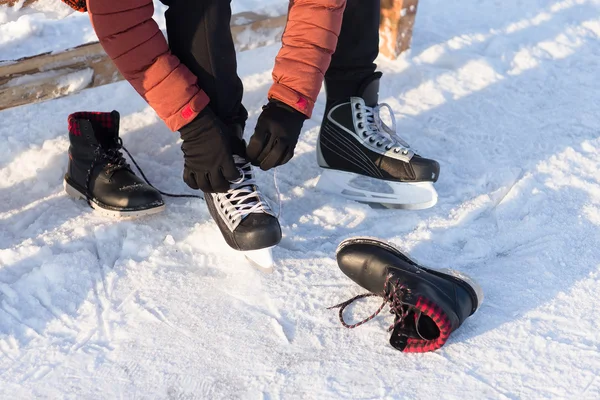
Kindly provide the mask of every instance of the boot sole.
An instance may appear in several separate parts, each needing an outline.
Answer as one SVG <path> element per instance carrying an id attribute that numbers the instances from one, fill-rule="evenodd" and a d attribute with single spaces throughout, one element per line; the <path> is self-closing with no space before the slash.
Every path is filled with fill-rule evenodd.
<path id="1" fill-rule="evenodd" d="M 484 295 L 482 287 L 470 276 L 462 272 L 446 268 L 442 269 L 433 269 L 423 266 L 402 252 L 394 245 L 376 238 L 366 237 L 356 237 L 347 239 L 341 242 L 337 249 L 336 253 L 343 249 L 346 245 L 358 243 L 373 244 L 381 247 L 403 258 L 407 259 L 416 267 L 427 272 L 440 277 L 447 278 L 455 282 L 465 289 L 470 295 L 475 305 L 470 315 L 473 315 L 480 307 L 484 299 Z"/>
<path id="2" fill-rule="evenodd" d="M 66 193 L 71 197 L 75 199 L 84 199 L 94 211 L 96 213 L 107 217 L 123 219 L 132 219 L 155 214 L 163 212 L 166 208 L 165 204 L 151 208 L 136 210 L 114 210 L 88 197 L 73 186 L 65 179 L 63 181 L 63 186 Z"/>

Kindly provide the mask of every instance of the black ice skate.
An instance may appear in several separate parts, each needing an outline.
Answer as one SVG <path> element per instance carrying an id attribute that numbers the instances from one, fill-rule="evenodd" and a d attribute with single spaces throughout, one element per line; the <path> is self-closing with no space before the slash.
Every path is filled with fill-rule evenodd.
<path id="1" fill-rule="evenodd" d="M 337 251 L 337 261 L 341 271 L 358 284 L 370 292 L 356 297 L 331 308 L 340 308 L 339 316 L 342 324 L 348 328 L 354 328 L 368 322 L 381 312 L 387 303 L 395 317 L 394 322 L 389 329 L 392 333 L 390 339 L 390 344 L 396 349 L 406 352 L 424 352 L 433 351 L 443 346 L 451 333 L 460 327 L 463 322 L 479 308 L 483 300 L 483 292 L 480 286 L 469 277 L 459 272 L 450 270 L 435 270 L 419 265 L 390 244 L 371 238 L 351 238 L 341 243 Z M 384 300 L 382 305 L 373 315 L 358 323 L 351 325 L 346 324 L 343 317 L 344 308 L 357 299 L 370 296 L 381 296 Z"/>
<path id="2" fill-rule="evenodd" d="M 68 195 L 77 198 L 85 199 L 92 208 L 104 215 L 122 218 L 129 218 L 158 213 L 165 209 L 165 205 L 159 192 L 136 176 L 132 171 L 120 151 L 122 147 L 122 139 L 118 136 L 120 116 L 116 110 L 110 113 L 88 112 L 80 112 L 72 114 L 68 117 L 70 146 L 68 170 L 64 179 L 64 188 Z"/>
<path id="3" fill-rule="evenodd" d="M 255 183 L 251 164 L 242 157 L 234 154 L 234 160 L 242 176 L 238 181 L 232 182 L 230 190 L 225 193 L 205 193 L 204 197 L 211 215 L 217 224 L 227 244 L 235 250 L 242 251 L 248 260 L 257 268 L 266 272 L 271 272 L 273 267 L 272 248 L 280 242 L 282 235 L 278 219 L 271 209 L 267 201 L 262 195 Z"/>
<path id="4" fill-rule="evenodd" d="M 439 177 L 439 164 L 434 160 L 423 158 L 413 152 L 410 146 L 396 134 L 395 120 L 390 105 L 378 103 L 379 79 L 382 74 L 376 73 L 361 86 L 358 97 L 352 97 L 327 105 L 317 144 L 318 165 L 324 169 L 317 185 L 320 190 L 341 195 L 352 200 L 369 203 L 378 203 L 390 208 L 421 209 L 432 207 L 437 201 L 437 193 L 432 185 Z M 388 108 L 392 122 L 392 128 L 388 127 L 380 118 L 380 111 L 382 107 Z"/>

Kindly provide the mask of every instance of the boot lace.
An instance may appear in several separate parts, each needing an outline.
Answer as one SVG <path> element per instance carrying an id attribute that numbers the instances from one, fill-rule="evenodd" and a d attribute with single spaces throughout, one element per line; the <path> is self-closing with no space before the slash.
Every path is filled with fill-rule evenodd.
<path id="1" fill-rule="evenodd" d="M 363 111 L 367 120 L 366 130 L 363 134 L 371 143 L 375 143 L 377 147 L 385 146 L 385 150 L 392 150 L 396 153 L 408 154 L 411 146 L 396 133 L 396 121 L 391 106 L 386 103 L 382 103 L 374 107 L 369 107 L 360 103 L 356 106 Z M 381 118 L 380 113 L 383 108 L 387 109 L 393 126 L 389 127 Z M 359 123 L 359 128 L 363 128 L 362 123 Z"/>
<path id="2" fill-rule="evenodd" d="M 231 182 L 231 189 L 225 193 L 217 193 L 216 198 L 220 205 L 225 210 L 225 214 L 231 220 L 238 218 L 242 219 L 249 214 L 259 212 L 271 212 L 270 205 L 263 201 L 256 185 L 250 162 L 238 156 L 233 156 L 240 173 L 240 178 L 236 181 Z"/>
<path id="3" fill-rule="evenodd" d="M 115 146 L 105 150 L 100 144 L 94 151 L 94 158 L 87 173 L 86 182 L 86 189 L 89 190 L 92 174 L 96 166 L 103 164 L 106 164 L 105 173 L 110 176 L 119 170 L 126 169 L 130 170 L 130 166 L 121 152 L 122 149 L 124 149 L 122 139 L 118 136 Z"/>
<path id="4" fill-rule="evenodd" d="M 357 300 L 368 297 L 379 297 L 379 295 L 372 293 L 361 294 L 334 306 L 326 308 L 331 309 L 339 308 L 339 319 L 342 325 L 347 328 L 352 329 L 362 325 L 370 321 L 380 314 L 386 305 L 389 305 L 390 311 L 395 317 L 393 322 L 387 330 L 392 331 L 399 325 L 402 327 L 406 318 L 412 309 L 403 299 L 412 292 L 404 285 L 400 284 L 398 280 L 392 282 L 392 274 L 387 275 L 384 285 L 384 290 L 383 301 L 379 308 L 372 314 L 361 321 L 354 324 L 348 324 L 345 320 L 343 315 L 344 309 Z"/>
<path id="5" fill-rule="evenodd" d="M 232 187 L 227 193 L 219 194 L 217 196 L 231 196 L 227 198 L 232 204 L 228 211 L 228 215 L 240 216 L 243 217 L 253 212 L 270 210 L 269 205 L 261 200 L 253 175 L 251 164 L 242 158 L 234 155 L 234 160 L 236 163 L 241 176 L 238 180 L 232 183 Z M 176 194 L 162 191 L 154 186 L 145 175 L 141 168 L 126 147 L 122 145 L 122 141 L 120 141 L 120 148 L 127 154 L 146 183 L 163 195 L 172 198 L 195 198 L 204 200 L 204 196 L 192 194 Z M 279 204 L 279 210 L 276 217 L 279 218 L 282 208 L 282 202 L 281 193 L 278 185 L 275 170 L 273 178 Z"/>

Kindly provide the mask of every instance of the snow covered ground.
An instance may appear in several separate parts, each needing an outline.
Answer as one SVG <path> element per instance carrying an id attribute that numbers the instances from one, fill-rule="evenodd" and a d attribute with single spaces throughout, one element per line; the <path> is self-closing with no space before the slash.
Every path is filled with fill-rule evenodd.
<path id="1" fill-rule="evenodd" d="M 596 0 L 466 0 L 459 2 L 421 1 L 411 52 L 395 62 L 380 61 L 384 76 L 381 97 L 395 109 L 401 134 L 425 155 L 440 160 L 439 205 L 425 212 L 380 210 L 317 192 L 313 187 L 318 176 L 314 148 L 324 103 L 322 98 L 304 131 L 294 160 L 278 170 L 277 177 L 282 192 L 284 241 L 275 251 L 278 263 L 275 273 L 266 276 L 248 267 L 241 255 L 229 251 L 201 200 L 169 199 L 166 214 L 136 221 L 111 221 L 95 215 L 82 203 L 67 198 L 60 187 L 67 160 L 66 115 L 77 110 L 118 110 L 123 114 L 122 137 L 155 185 L 170 191 L 188 191 L 181 179 L 181 155 L 177 139 L 125 82 L 86 91 L 69 98 L 0 111 L 0 398 L 104 399 L 295 398 L 470 398 L 600 398 L 600 148 L 600 2 Z M 324 308 L 363 291 L 341 274 L 334 260 L 335 247 L 343 238 L 365 234 L 392 241 L 428 266 L 456 268 L 475 277 L 487 295 L 482 308 L 438 352 L 414 356 L 400 353 L 387 345 L 389 314 L 350 332 L 339 325 L 336 312 Z M 0 60 L 51 47 L 55 25 L 48 20 L 30 34 L 31 16 L 17 19 L 0 9 Z M 239 65 L 246 89 L 244 102 L 251 114 L 248 136 L 264 101 L 277 45 L 241 53 Z M 261 173 L 258 180 L 269 198 L 277 199 L 271 173 Z M 356 318 L 371 312 L 378 302 L 372 299 L 353 308 Z M 84 39 L 94 39 L 87 27 Z"/>

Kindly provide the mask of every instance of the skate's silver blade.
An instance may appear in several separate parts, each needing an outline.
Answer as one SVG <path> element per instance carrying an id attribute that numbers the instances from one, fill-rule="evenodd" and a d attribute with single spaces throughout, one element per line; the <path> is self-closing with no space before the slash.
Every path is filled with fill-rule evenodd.
<path id="1" fill-rule="evenodd" d="M 268 248 L 260 249 L 259 250 L 243 251 L 243 253 L 246 258 L 251 264 L 254 267 L 260 271 L 266 273 L 272 273 L 274 266 L 274 261 L 272 253 L 272 247 Z"/>
<path id="2" fill-rule="evenodd" d="M 317 189 L 330 193 L 334 193 L 358 202 L 380 204 L 388 208 L 394 208 L 416 210 L 430 208 L 437 203 L 438 196 L 432 182 L 417 182 L 411 183 L 390 181 L 332 169 L 324 169 L 317 184 Z"/>

